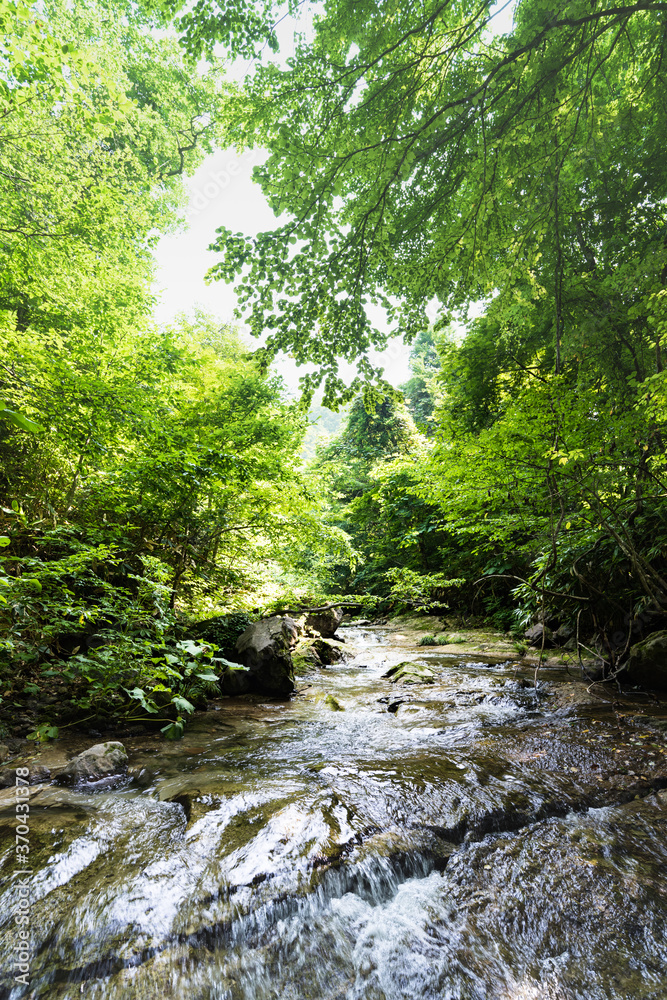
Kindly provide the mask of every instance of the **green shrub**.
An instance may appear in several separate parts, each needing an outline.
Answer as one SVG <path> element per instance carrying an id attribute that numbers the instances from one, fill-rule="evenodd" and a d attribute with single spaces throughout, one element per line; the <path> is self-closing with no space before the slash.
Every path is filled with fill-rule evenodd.
<path id="1" fill-rule="evenodd" d="M 148 556 L 144 566 L 111 546 L 87 545 L 71 531 L 61 529 L 31 537 L 40 556 L 22 553 L 31 548 L 15 540 L 13 551 L 3 559 L 4 573 L 0 577 L 0 677 L 4 701 L 1 714 L 12 719 L 22 709 L 25 719 L 33 719 L 32 739 L 56 738 L 60 726 L 92 719 L 109 722 L 116 720 L 164 723 L 162 730 L 169 739 L 183 735 L 184 718 L 219 690 L 219 679 L 227 670 L 244 669 L 222 657 L 215 642 L 176 641 L 171 637 L 176 623 L 169 605 L 168 567 Z M 237 634 L 247 626 L 247 616 L 229 616 L 228 629 Z"/>
<path id="2" fill-rule="evenodd" d="M 236 640 L 257 618 L 244 611 L 235 611 L 189 625 L 185 630 L 185 635 L 192 640 L 213 644 L 227 656 L 232 657 Z"/>

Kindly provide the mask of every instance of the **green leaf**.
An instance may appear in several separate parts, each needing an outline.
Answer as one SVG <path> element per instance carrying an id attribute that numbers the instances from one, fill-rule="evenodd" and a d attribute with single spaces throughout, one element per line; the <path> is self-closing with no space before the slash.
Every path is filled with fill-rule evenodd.
<path id="1" fill-rule="evenodd" d="M 150 714 L 156 714 L 160 710 L 153 700 L 147 699 L 145 691 L 138 687 L 131 690 L 123 688 L 129 696 L 131 698 L 139 701 L 143 708 Z"/>
<path id="2" fill-rule="evenodd" d="M 182 738 L 184 731 L 184 725 L 183 720 L 179 717 L 175 722 L 171 723 L 166 726 L 161 728 L 161 732 L 163 733 L 166 739 L 173 740 L 177 740 Z"/>
<path id="3" fill-rule="evenodd" d="M 7 420 L 18 428 L 27 432 L 35 434 L 45 431 L 43 426 L 20 413 L 5 408 L 0 410 L 0 417 Z"/>
<path id="4" fill-rule="evenodd" d="M 26 738 L 31 741 L 46 742 L 50 739 L 57 739 L 59 731 L 57 726 L 53 726 L 49 722 L 36 728 L 35 730 L 28 734 Z"/>
<path id="5" fill-rule="evenodd" d="M 221 657 L 216 657 L 213 659 L 213 663 L 220 664 L 224 667 L 226 672 L 236 672 L 234 671 L 248 672 L 249 668 L 239 663 L 233 662 Z"/>
<path id="6" fill-rule="evenodd" d="M 195 711 L 194 705 L 185 698 L 178 695 L 172 698 L 171 702 L 178 710 L 187 712 L 189 715 Z"/>
<path id="7" fill-rule="evenodd" d="M 208 646 L 205 646 L 192 640 L 182 640 L 177 643 L 177 646 L 185 651 L 194 657 L 200 656 Z"/>

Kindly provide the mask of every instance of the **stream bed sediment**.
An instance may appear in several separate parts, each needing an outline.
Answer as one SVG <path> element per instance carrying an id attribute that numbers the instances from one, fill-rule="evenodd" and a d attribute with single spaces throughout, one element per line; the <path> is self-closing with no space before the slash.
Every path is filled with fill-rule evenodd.
<path id="1" fill-rule="evenodd" d="M 413 636 L 382 628 L 343 628 L 350 660 L 300 676 L 296 696 L 283 702 L 251 697 L 221 699 L 199 714 L 180 743 L 167 744 L 149 735 L 123 740 L 130 758 L 128 775 L 118 787 L 102 790 L 36 785 L 30 789 L 30 984 L 14 981 L 16 854 L 13 788 L 0 793 L 0 951 L 4 958 L 0 994 L 10 998 L 132 1000 L 163 997 L 196 1000 L 522 1000 L 663 1000 L 667 995 L 667 727 L 667 705 L 652 699 L 591 692 L 559 666 L 541 670 L 496 656 L 418 647 Z M 72 737 L 53 752 L 69 756 L 95 740 Z M 397 681 L 387 671 L 405 661 L 417 668 Z"/>

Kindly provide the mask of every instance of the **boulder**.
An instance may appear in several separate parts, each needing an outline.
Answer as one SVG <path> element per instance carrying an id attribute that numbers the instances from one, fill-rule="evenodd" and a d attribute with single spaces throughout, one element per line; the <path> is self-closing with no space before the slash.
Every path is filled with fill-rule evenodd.
<path id="1" fill-rule="evenodd" d="M 552 648 L 555 644 L 554 638 L 551 629 L 545 626 L 540 622 L 527 630 L 524 635 L 525 640 L 533 647 L 537 647 Z"/>
<path id="2" fill-rule="evenodd" d="M 667 690 L 667 630 L 651 633 L 647 638 L 631 647 L 624 677 L 629 683 L 664 691 Z"/>
<path id="3" fill-rule="evenodd" d="M 332 638 L 343 619 L 344 613 L 342 609 L 338 607 L 332 607 L 324 610 L 310 614 L 306 617 L 305 624 L 307 628 L 311 628 L 320 633 L 323 638 Z"/>
<path id="4" fill-rule="evenodd" d="M 227 661 L 227 665 L 220 675 L 219 686 L 222 695 L 237 696 L 247 693 L 250 689 L 249 671 L 244 668 L 243 664 L 232 661 Z M 237 656 L 235 651 L 233 656 Z"/>
<path id="5" fill-rule="evenodd" d="M 404 661 L 392 667 L 381 676 L 384 678 L 389 678 L 392 683 L 412 684 L 417 683 L 429 684 L 434 682 L 435 678 L 434 674 L 429 668 L 424 665 L 408 661 Z"/>
<path id="6" fill-rule="evenodd" d="M 570 640 L 575 638 L 575 631 L 569 625 L 561 624 L 553 635 L 554 641 L 559 645 L 565 646 Z"/>
<path id="7" fill-rule="evenodd" d="M 316 652 L 322 664 L 329 665 L 352 658 L 352 652 L 348 651 L 342 643 L 336 640 L 332 639 L 319 638 L 312 641 L 312 647 Z"/>
<path id="8" fill-rule="evenodd" d="M 302 675 L 311 669 L 323 667 L 353 658 L 353 652 L 345 648 L 343 643 L 334 639 L 314 638 L 306 637 L 299 640 L 292 653 L 294 670 L 297 675 Z"/>
<path id="9" fill-rule="evenodd" d="M 322 660 L 313 645 L 314 639 L 306 638 L 299 641 L 292 653 L 293 668 L 296 675 L 301 676 L 313 669 L 318 668 L 323 666 Z"/>
<path id="10" fill-rule="evenodd" d="M 236 641 L 235 653 L 239 662 L 248 668 L 245 676 L 249 691 L 283 697 L 289 695 L 294 689 L 294 676 L 291 652 L 298 639 L 298 630 L 295 622 L 287 617 L 272 617 L 251 624 Z"/>
<path id="11" fill-rule="evenodd" d="M 127 768 L 128 757 L 123 746 L 120 742 L 105 742 L 93 746 L 87 750 L 74 757 L 59 774 L 56 780 L 58 784 L 73 785 L 77 784 L 94 783 L 107 779 L 115 778 L 124 774 Z"/>

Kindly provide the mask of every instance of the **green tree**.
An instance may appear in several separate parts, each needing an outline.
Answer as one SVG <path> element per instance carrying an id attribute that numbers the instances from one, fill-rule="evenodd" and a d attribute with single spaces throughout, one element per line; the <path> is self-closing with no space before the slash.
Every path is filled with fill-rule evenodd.
<path id="1" fill-rule="evenodd" d="M 259 548 L 271 547 L 270 537 L 277 531 L 287 531 L 308 506 L 297 468 L 304 425 L 302 413 L 293 405 L 283 404 L 281 380 L 263 371 L 232 329 L 218 329 L 210 318 L 199 315 L 198 321 L 172 331 L 172 370 L 162 367 L 160 385 L 143 399 L 147 408 L 153 398 L 152 418 L 137 437 L 90 471 L 82 487 L 74 517 L 92 535 L 100 531 L 106 539 L 115 531 L 126 547 L 137 553 L 149 551 L 173 567 L 172 592 L 189 569 L 220 575 L 220 567 L 231 564 L 237 569 L 227 575 L 237 584 L 243 579 L 240 567 L 250 568 Z"/>
<path id="2" fill-rule="evenodd" d="M 409 363 L 411 378 L 401 386 L 408 409 L 420 431 L 430 436 L 435 432 L 434 415 L 437 398 L 436 376 L 441 367 L 433 329 L 429 328 L 418 335 L 412 346 Z"/>
<path id="3" fill-rule="evenodd" d="M 431 509 L 410 492 L 411 478 L 401 459 L 409 461 L 421 448 L 421 438 L 405 405 L 394 396 L 387 396 L 371 409 L 360 395 L 352 402 L 344 428 L 328 445 L 320 450 L 313 468 L 330 499 L 329 521 L 346 533 L 356 554 L 355 562 L 340 562 L 333 579 L 340 589 L 363 593 L 383 594 L 389 589 L 385 577 L 387 569 L 398 564 L 428 568 L 432 525 L 430 518 Z M 401 466 L 398 473 L 393 472 L 395 462 Z"/>
<path id="4" fill-rule="evenodd" d="M 150 411 L 150 393 L 162 376 L 153 367 L 159 338 L 150 321 L 152 264 L 150 249 L 157 235 L 176 224 L 181 193 L 180 172 L 191 169 L 225 132 L 228 98 L 218 65 L 202 75 L 187 67 L 174 42 L 156 37 L 142 13 L 122 3 L 87 5 L 85 10 L 56 2 L 44 4 L 39 15 L 23 0 L 7 0 L 2 9 L 5 24 L 16 32 L 2 51 L 5 107 L 0 134 L 0 332 L 0 390 L 9 410 L 31 415 L 47 429 L 38 440 L 20 433 L 8 420 L 0 420 L 0 441 L 6 492 L 18 496 L 31 516 L 53 517 L 67 510 L 89 455 L 115 447 L 129 427 L 141 422 Z M 160 355 L 168 365 L 169 344 Z"/>
<path id="5" fill-rule="evenodd" d="M 117 1 L 72 8 L 58 0 L 43 5 L 41 17 L 23 0 L 6 0 L 5 22 L 14 29 L 15 42 L 2 51 L 5 107 L 0 135 L 1 178 L 0 193 L 3 240 L 2 294 L 24 328 L 31 310 L 50 306 L 56 317 L 88 289 L 81 279 L 72 286 L 72 278 L 83 270 L 89 285 L 96 286 L 98 257 L 122 274 L 132 257 L 145 276 L 151 237 L 174 222 L 179 196 L 178 176 L 196 163 L 224 135 L 230 101 L 217 64 L 201 76 L 186 66 L 173 40 L 157 38 L 139 9 Z"/>
<path id="6" fill-rule="evenodd" d="M 335 488 L 340 490 L 348 499 L 363 492 L 371 469 L 378 462 L 385 462 L 400 455 L 406 454 L 416 446 L 418 439 L 418 432 L 404 404 L 396 399 L 394 395 L 388 395 L 375 404 L 366 402 L 361 395 L 352 402 L 343 430 L 320 452 L 319 461 L 330 468 Z"/>
<path id="7" fill-rule="evenodd" d="M 251 88 L 256 110 L 249 135 L 268 146 L 272 155 L 255 174 L 274 209 L 288 218 L 278 229 L 251 239 L 222 229 L 216 246 L 223 256 L 211 273 L 227 280 L 239 279 L 240 295 L 256 332 L 271 330 L 267 349 L 288 351 L 319 366 L 320 374 L 303 380 L 307 390 L 323 376 L 329 387 L 325 403 L 342 390 L 335 359 L 359 357 L 362 378 L 377 376 L 367 354 L 371 346 L 383 347 L 391 325 L 411 339 L 426 327 L 424 305 L 434 296 L 448 310 L 500 292 L 509 311 L 517 295 L 544 298 L 549 310 L 549 338 L 556 368 L 562 365 L 563 339 L 570 334 L 569 303 L 586 295 L 585 279 L 572 286 L 566 274 L 572 267 L 591 282 L 601 238 L 610 253 L 632 246 L 650 284 L 663 272 L 666 251 L 660 235 L 666 176 L 660 153 L 665 133 L 663 52 L 667 7 L 659 2 L 558 3 L 547 6 L 527 0 L 516 7 L 514 32 L 504 37 L 492 33 L 491 4 L 454 0 L 376 5 L 337 0 L 316 17 L 313 39 L 299 38 L 287 68 L 270 63 L 257 69 Z M 374 328 L 367 311 L 372 304 L 385 306 L 390 327 Z"/>

